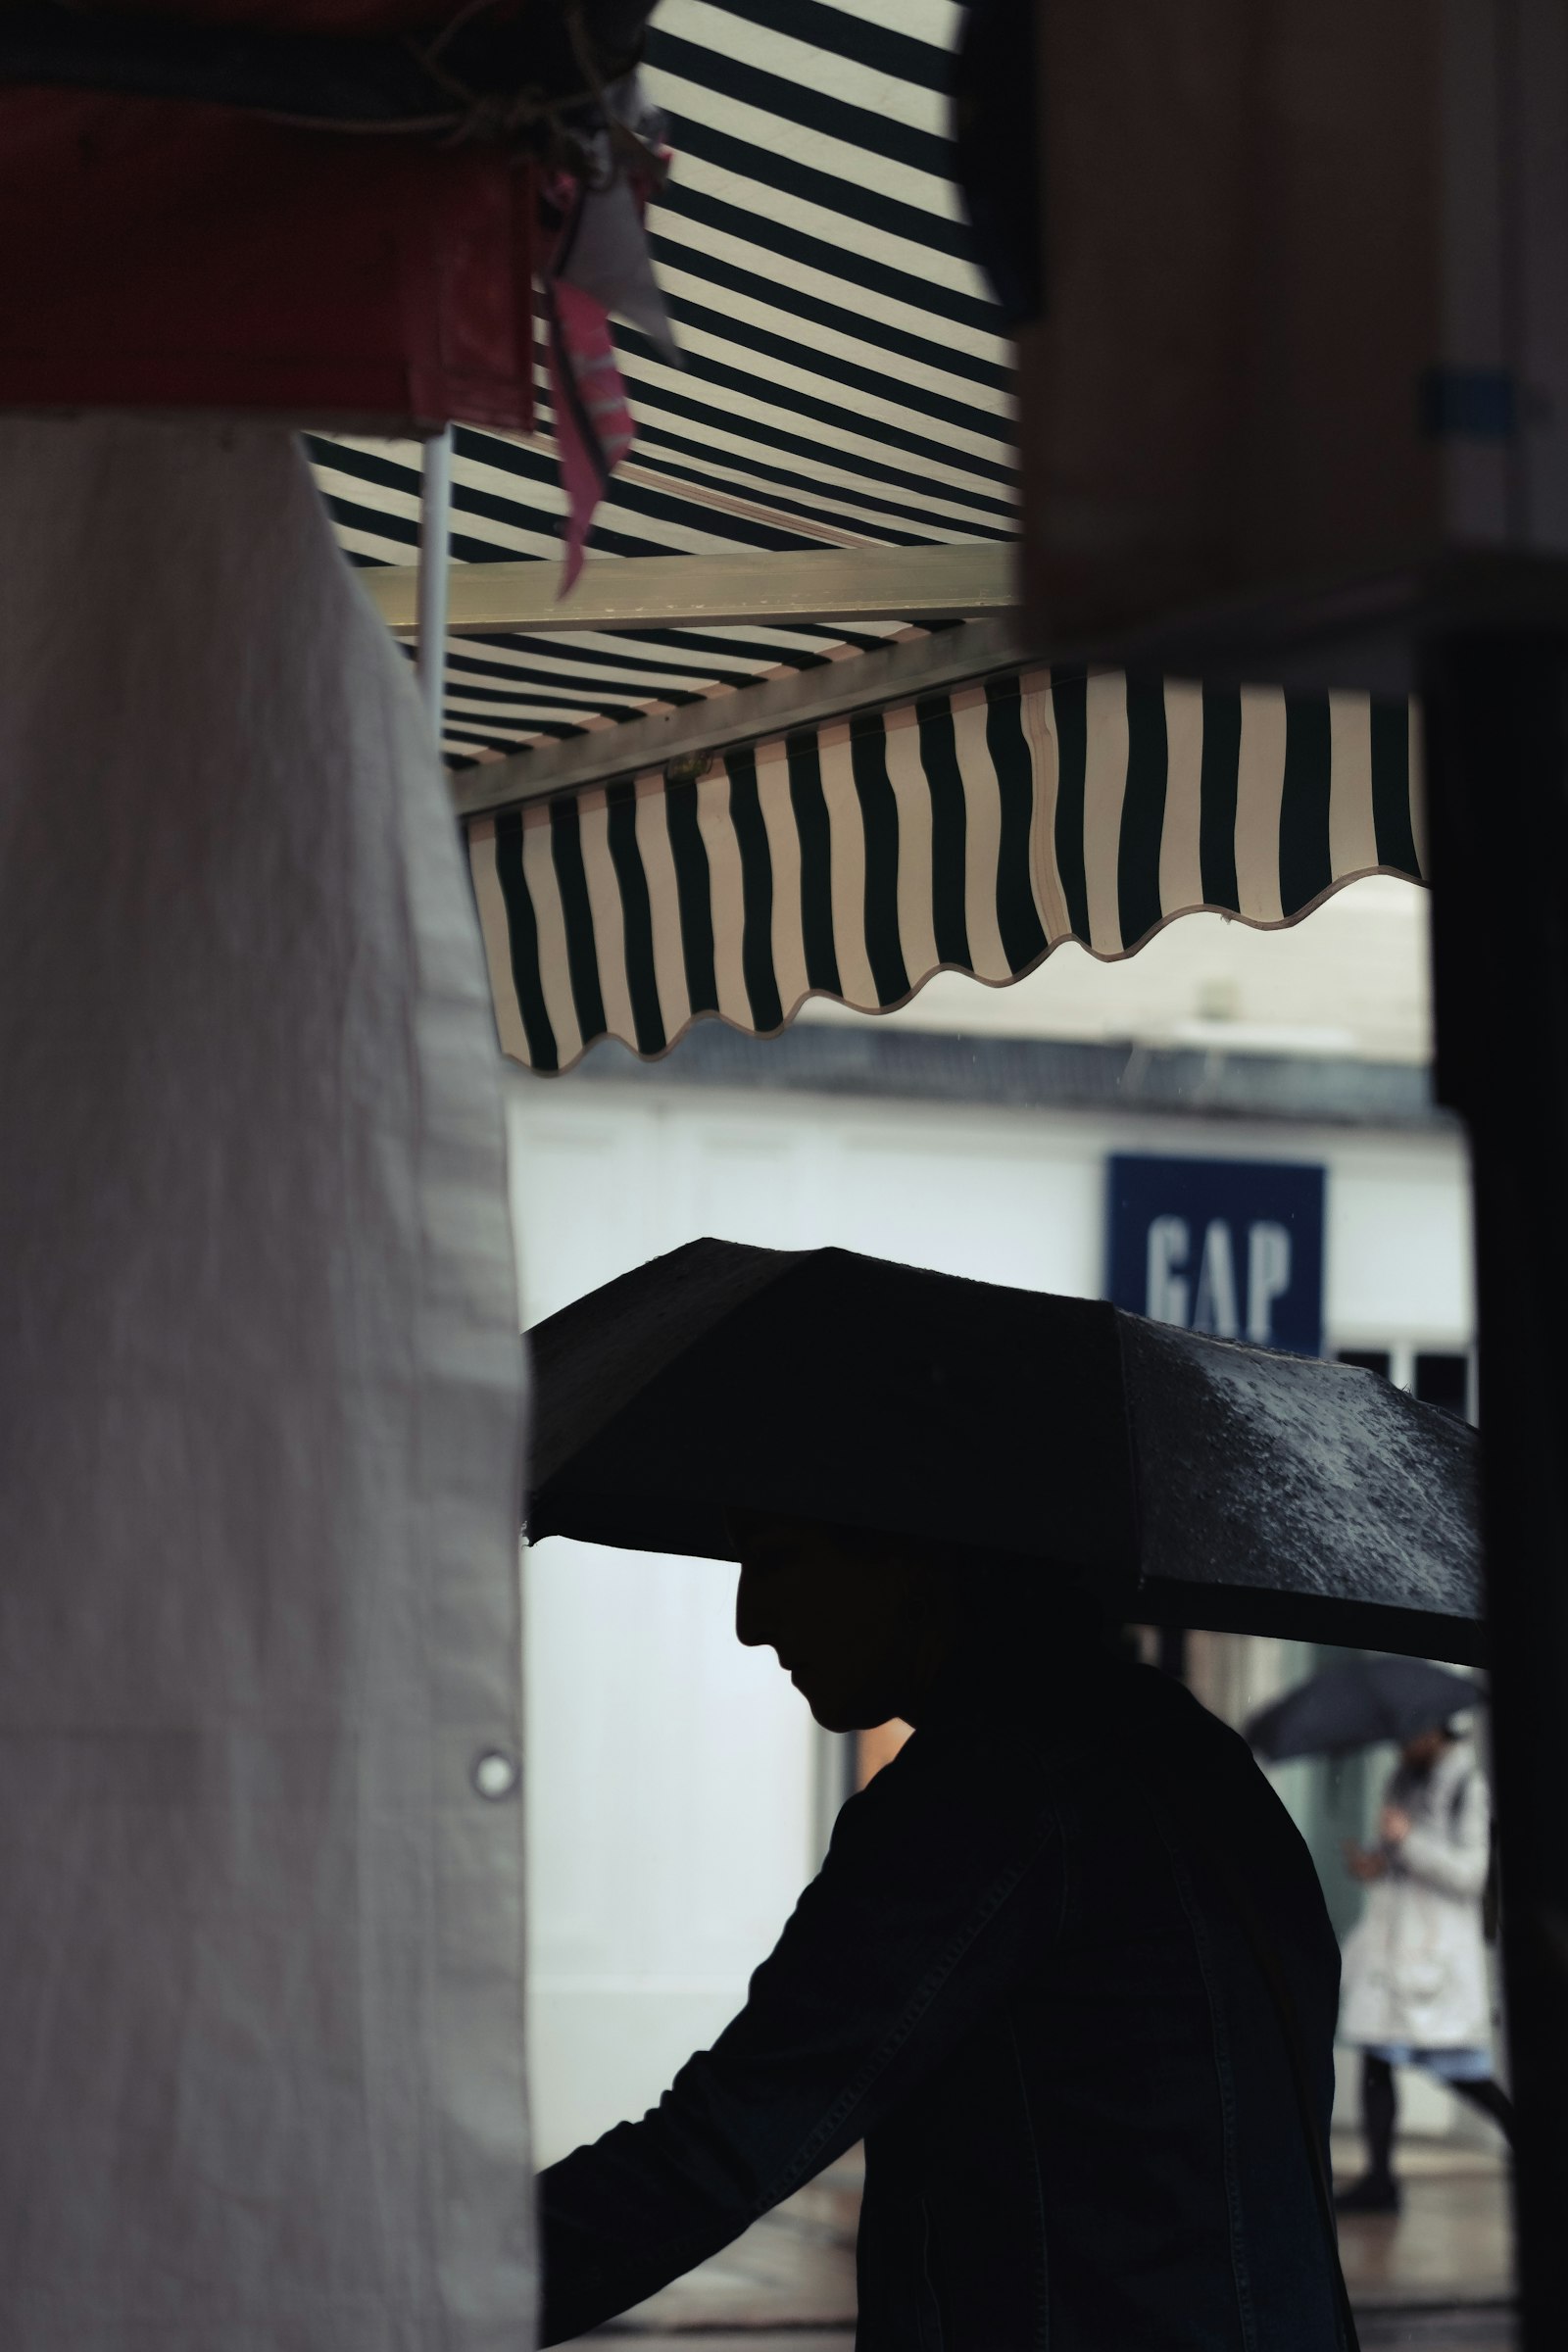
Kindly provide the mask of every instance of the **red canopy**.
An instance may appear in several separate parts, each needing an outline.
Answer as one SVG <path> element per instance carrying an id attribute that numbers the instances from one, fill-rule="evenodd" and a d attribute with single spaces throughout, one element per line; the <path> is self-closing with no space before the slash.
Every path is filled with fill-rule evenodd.
<path id="1" fill-rule="evenodd" d="M 406 136 L 295 126 L 228 107 L 59 89 L 0 87 L 0 408 L 115 407 L 283 411 L 304 420 L 399 426 L 460 420 L 526 431 L 532 424 L 534 168 L 500 145 L 441 145 Z M 455 0 L 182 0 L 158 14 L 270 31 L 395 34 L 436 30 L 455 14 Z"/>

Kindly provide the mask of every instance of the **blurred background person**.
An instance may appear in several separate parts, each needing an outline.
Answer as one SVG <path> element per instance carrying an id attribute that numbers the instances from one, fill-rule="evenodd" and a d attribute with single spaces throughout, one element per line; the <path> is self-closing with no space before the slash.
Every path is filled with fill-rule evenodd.
<path id="1" fill-rule="evenodd" d="M 1419 2065 L 1493 2119 L 1512 2141 L 1513 2110 L 1508 2095 L 1494 2078 L 1484 1905 L 1491 1860 L 1491 1792 L 1472 1744 L 1452 1723 L 1407 1738 L 1385 1791 L 1376 1847 L 1346 1841 L 1346 1864 L 1367 1889 L 1366 1912 L 1344 1945 L 1342 2037 L 1362 2052 L 1362 2115 L 1368 2170 L 1337 2199 L 1342 2212 L 1397 2213 L 1401 2197 L 1392 2163 L 1397 2117 L 1396 2066 Z"/>

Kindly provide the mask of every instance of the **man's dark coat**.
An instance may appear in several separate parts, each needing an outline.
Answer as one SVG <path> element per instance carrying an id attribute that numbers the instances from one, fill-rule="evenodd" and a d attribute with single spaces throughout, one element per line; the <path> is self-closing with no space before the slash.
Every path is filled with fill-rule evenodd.
<path id="1" fill-rule="evenodd" d="M 1025 1660 L 956 1663 L 901 1755 L 841 1812 L 828 1857 L 718 2042 L 687 2063 L 656 2110 L 553 2166 L 541 2179 L 546 2344 L 576 2335 L 701 2262 L 862 2137 L 867 2178 L 858 2247 L 858 2352 L 1331 2352 L 1342 2340 L 1303 2122 L 1281 2021 L 1254 1947 L 1261 1929 L 1283 1968 L 1326 2151 L 1339 1955 L 1307 1850 L 1243 1743 L 1176 1685 L 1148 1669 L 1079 1655 L 1045 1674 Z"/>

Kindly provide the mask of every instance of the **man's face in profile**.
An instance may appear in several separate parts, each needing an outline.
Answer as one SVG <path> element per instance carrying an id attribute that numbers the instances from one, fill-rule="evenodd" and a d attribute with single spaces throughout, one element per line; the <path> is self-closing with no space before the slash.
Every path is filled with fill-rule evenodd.
<path id="1" fill-rule="evenodd" d="M 898 1717 L 910 1721 L 952 1643 L 957 1619 L 953 1594 L 941 1573 L 880 1538 L 813 1522 L 748 1514 L 735 1518 L 742 1561 L 735 1615 L 738 1639 L 748 1646 L 771 1646 L 823 1728 L 838 1732 L 869 1729 Z"/>

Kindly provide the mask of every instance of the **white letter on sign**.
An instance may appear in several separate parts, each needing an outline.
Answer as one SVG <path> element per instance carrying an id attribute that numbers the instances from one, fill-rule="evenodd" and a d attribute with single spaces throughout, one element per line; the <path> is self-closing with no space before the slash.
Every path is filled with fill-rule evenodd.
<path id="1" fill-rule="evenodd" d="M 1184 1327 L 1188 1322 L 1189 1284 L 1179 1269 L 1186 1263 L 1190 1243 L 1189 1230 L 1185 1220 L 1172 1214 L 1154 1218 L 1148 1229 L 1146 1311 L 1150 1317 Z"/>
<path id="2" fill-rule="evenodd" d="M 1274 1221 L 1262 1221 L 1250 1225 L 1249 1240 L 1248 1340 L 1267 1346 L 1272 1338 L 1272 1310 L 1275 1301 L 1291 1287 L 1292 1246 L 1289 1229 Z"/>
<path id="3" fill-rule="evenodd" d="M 1204 1234 L 1198 1291 L 1193 1317 L 1193 1328 L 1234 1340 L 1240 1336 L 1235 1259 L 1230 1225 L 1222 1219 L 1211 1220 Z"/>

